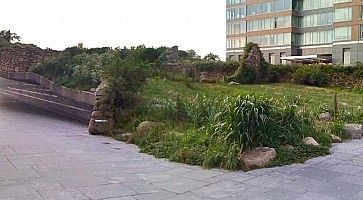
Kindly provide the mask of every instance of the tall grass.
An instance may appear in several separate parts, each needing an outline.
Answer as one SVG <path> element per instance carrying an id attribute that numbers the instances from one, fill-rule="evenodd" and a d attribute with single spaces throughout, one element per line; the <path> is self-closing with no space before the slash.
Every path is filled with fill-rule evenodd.
<path id="1" fill-rule="evenodd" d="M 313 113 L 299 106 L 300 98 L 286 99 L 280 101 L 270 98 L 246 96 L 219 98 L 210 98 L 202 96 L 197 96 L 192 99 L 179 99 L 175 102 L 157 100 L 161 106 L 160 108 L 151 107 L 150 115 L 168 123 L 168 126 L 180 126 L 181 123 L 184 129 L 179 129 L 172 131 L 171 129 L 157 130 L 155 134 L 150 134 L 146 140 L 138 143 L 143 152 L 150 153 L 159 157 L 169 158 L 171 160 L 196 165 L 201 165 L 208 168 L 216 167 L 220 167 L 228 169 L 240 169 L 238 154 L 246 150 L 262 146 L 273 147 L 279 149 L 282 145 L 289 144 L 297 146 L 298 150 L 295 152 L 286 152 L 291 154 L 305 155 L 301 159 L 298 155 L 293 161 L 306 159 L 313 154 L 310 153 L 306 155 L 304 153 L 306 147 L 301 142 L 304 137 L 312 136 L 324 144 L 329 144 L 330 140 L 329 135 L 323 132 L 319 132 L 315 126 Z M 279 164 L 288 162 L 289 158 L 282 157 L 275 163 Z M 327 151 L 322 151 L 319 148 L 310 150 L 320 155 Z"/>

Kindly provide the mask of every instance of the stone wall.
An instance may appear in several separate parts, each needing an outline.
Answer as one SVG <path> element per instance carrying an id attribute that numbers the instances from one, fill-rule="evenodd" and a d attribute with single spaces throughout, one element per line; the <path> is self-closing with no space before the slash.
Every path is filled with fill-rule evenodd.
<path id="1" fill-rule="evenodd" d="M 115 121 L 114 117 L 115 117 L 114 105 L 112 100 L 105 94 L 105 90 L 107 86 L 107 82 L 102 82 L 96 90 L 95 95 L 96 93 L 96 99 L 94 107 L 92 112 L 91 117 L 89 124 L 89 133 L 93 135 L 110 135 L 112 130 L 114 126 Z"/>
<path id="2" fill-rule="evenodd" d="M 11 72 L 27 72 L 30 68 L 31 67 L 41 62 L 46 58 L 51 56 L 56 52 L 52 50 L 44 50 L 40 48 L 30 45 L 14 45 L 14 46 L 6 48 L 0 48 L 0 71 Z"/>

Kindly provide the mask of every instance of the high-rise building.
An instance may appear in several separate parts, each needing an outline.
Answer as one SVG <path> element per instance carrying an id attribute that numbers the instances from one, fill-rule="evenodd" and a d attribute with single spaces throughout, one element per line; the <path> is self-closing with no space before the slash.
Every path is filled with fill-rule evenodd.
<path id="1" fill-rule="evenodd" d="M 362 0 L 226 0 L 227 6 L 226 12 L 227 26 L 227 38 L 226 42 L 227 48 L 227 59 L 240 59 L 243 52 L 243 48 L 247 42 L 253 42 L 259 44 L 266 60 L 273 64 L 283 64 L 287 62 L 300 62 L 307 63 L 322 62 L 349 65 L 359 61 L 363 61 L 363 19 Z"/>

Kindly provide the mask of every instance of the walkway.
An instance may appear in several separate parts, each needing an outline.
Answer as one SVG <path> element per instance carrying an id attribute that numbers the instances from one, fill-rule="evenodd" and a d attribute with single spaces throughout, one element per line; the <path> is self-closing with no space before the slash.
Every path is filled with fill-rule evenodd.
<path id="1" fill-rule="evenodd" d="M 306 164 L 300 164 L 271 169 L 258 170 L 251 172 L 229 172 L 221 170 L 203 170 L 196 167 L 155 159 L 151 156 L 139 153 L 135 146 L 115 141 L 109 138 L 92 136 L 87 134 L 87 127 L 49 114 L 45 112 L 10 100 L 0 96 L 0 199 L 60 199 L 64 200 L 79 199 L 120 199 L 124 200 L 139 199 L 170 199 L 174 200 L 215 199 L 246 199 L 261 200 L 274 199 L 278 200 L 299 199 L 317 199 L 321 200 L 340 199 L 363 199 L 363 141 L 353 141 L 333 147 L 334 155 L 311 160 Z"/>

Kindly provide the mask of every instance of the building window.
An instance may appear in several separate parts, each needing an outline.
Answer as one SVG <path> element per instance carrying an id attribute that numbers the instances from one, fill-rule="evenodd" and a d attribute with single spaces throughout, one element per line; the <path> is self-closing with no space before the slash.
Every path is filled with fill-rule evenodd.
<path id="1" fill-rule="evenodd" d="M 333 41 L 338 41 L 351 40 L 351 27 L 338 27 L 340 28 L 335 28 L 335 40 Z"/>
<path id="2" fill-rule="evenodd" d="M 352 0 L 334 0 L 335 5 L 336 4 L 341 3 L 352 2 Z"/>
<path id="3" fill-rule="evenodd" d="M 344 48 L 343 51 L 343 59 L 342 59 L 344 66 L 349 66 L 351 63 L 351 53 L 350 48 Z"/>
<path id="4" fill-rule="evenodd" d="M 335 16 L 334 21 L 336 22 L 347 21 L 351 21 L 352 19 L 352 9 L 350 6 L 349 8 L 345 8 L 335 9 Z"/>
<path id="5" fill-rule="evenodd" d="M 228 58 L 229 60 L 233 60 L 234 59 L 234 55 L 229 55 Z"/>
<path id="6" fill-rule="evenodd" d="M 269 53 L 269 63 L 272 64 L 276 64 L 275 61 L 275 54 L 273 53 Z"/>
<path id="7" fill-rule="evenodd" d="M 363 40 L 363 25 L 360 25 L 360 39 Z"/>
<path id="8" fill-rule="evenodd" d="M 287 61 L 286 60 L 282 60 L 281 58 L 282 58 L 287 56 L 286 52 L 281 52 L 280 54 L 280 64 L 285 64 L 283 65 L 287 64 Z"/>

